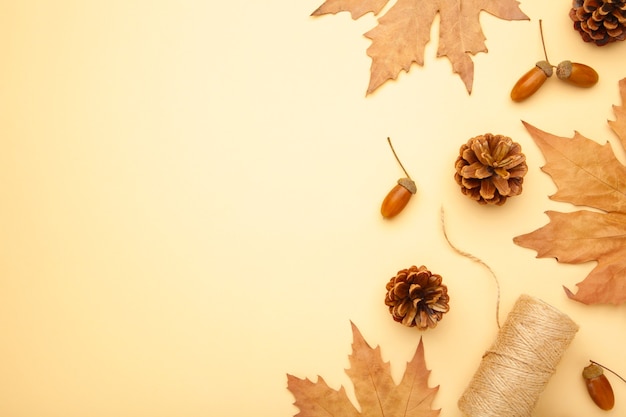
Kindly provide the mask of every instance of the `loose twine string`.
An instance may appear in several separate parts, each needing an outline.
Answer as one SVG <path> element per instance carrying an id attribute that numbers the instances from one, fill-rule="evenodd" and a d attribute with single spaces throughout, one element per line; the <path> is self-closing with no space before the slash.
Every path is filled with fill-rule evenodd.
<path id="1" fill-rule="evenodd" d="M 488 270 L 492 276 L 496 285 L 497 294 L 496 297 L 496 309 L 495 313 L 497 326 L 500 328 L 499 314 L 500 298 L 500 286 L 499 281 L 495 273 L 488 264 L 487 264 L 479 258 L 473 255 L 458 248 L 452 243 L 447 234 L 445 223 L 445 215 L 443 206 L 442 205 L 440 212 L 441 223 L 444 237 L 449 246 L 456 252 L 461 255 L 468 258 L 473 261 L 480 264 Z"/>
<path id="2" fill-rule="evenodd" d="M 495 342 L 484 354 L 480 364 L 470 383 L 458 402 L 459 409 L 468 417 L 530 417 L 534 408 L 550 377 L 554 374 L 557 365 L 578 330 L 578 325 L 567 316 L 552 306 L 539 299 L 524 294 L 519 297 L 504 323 L 499 329 Z M 485 266 L 493 276 L 498 286 L 498 307 L 500 290 L 496 275 L 483 261 L 455 247 L 448 239 L 444 228 L 444 236 L 452 248 L 457 252 Z M 495 317 L 498 318 L 498 308 Z"/>

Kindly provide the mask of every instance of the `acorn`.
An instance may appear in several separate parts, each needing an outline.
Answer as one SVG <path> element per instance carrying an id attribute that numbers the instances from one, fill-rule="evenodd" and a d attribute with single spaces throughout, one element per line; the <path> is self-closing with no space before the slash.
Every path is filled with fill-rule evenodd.
<path id="1" fill-rule="evenodd" d="M 539 25 L 541 38 L 545 60 L 537 62 L 536 66 L 521 77 L 514 86 L 510 94 L 511 99 L 517 102 L 525 100 L 536 92 L 553 73 L 553 68 L 556 68 L 557 77 L 561 80 L 576 86 L 587 88 L 595 85 L 598 81 L 599 77 L 596 71 L 592 68 L 586 65 L 569 61 L 563 61 L 557 66 L 552 65 L 549 61 L 546 50 L 542 27 L 542 21 L 539 19 Z"/>
<path id="2" fill-rule="evenodd" d="M 562 62 L 557 66 L 556 73 L 558 78 L 571 84 L 580 87 L 587 88 L 591 87 L 597 83 L 599 79 L 598 73 L 592 68 L 584 64 L 578 63 L 573 63 L 568 60 Z"/>
<path id="3" fill-rule="evenodd" d="M 396 216 L 404 209 L 413 195 L 416 194 L 417 188 L 415 182 L 410 177 L 398 157 L 392 145 L 390 138 L 388 136 L 387 140 L 396 160 L 405 174 L 407 178 L 400 178 L 392 189 L 386 196 L 383 201 L 381 207 L 381 213 L 384 218 L 388 219 Z"/>
<path id="4" fill-rule="evenodd" d="M 590 396 L 596 405 L 603 410 L 611 410 L 614 406 L 614 394 L 610 383 L 604 374 L 602 367 L 593 362 L 584 368 L 582 374 L 586 384 L 586 386 Z"/>
<path id="5" fill-rule="evenodd" d="M 553 73 L 553 67 L 547 60 L 537 61 L 535 66 L 521 77 L 514 86 L 511 91 L 510 96 L 513 101 L 519 102 L 525 100 L 536 92 Z"/>
<path id="6" fill-rule="evenodd" d="M 398 182 L 386 196 L 381 206 L 381 213 L 384 218 L 392 218 L 401 212 L 408 203 L 410 199 L 417 191 L 415 182 L 409 178 L 400 178 Z"/>

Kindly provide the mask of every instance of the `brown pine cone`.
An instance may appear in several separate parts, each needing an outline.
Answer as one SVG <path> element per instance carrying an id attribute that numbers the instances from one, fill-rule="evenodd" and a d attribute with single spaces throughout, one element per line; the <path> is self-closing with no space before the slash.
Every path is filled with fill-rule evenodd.
<path id="1" fill-rule="evenodd" d="M 467 143 L 461 146 L 458 157 L 455 163 L 455 180 L 461 187 L 462 193 L 482 204 L 490 204 L 501 205 L 505 203 L 508 197 L 519 195 L 522 191 L 523 178 L 528 170 L 524 155 L 521 151 L 521 146 L 513 141 L 510 137 L 488 133 L 470 139 Z"/>
<path id="2" fill-rule="evenodd" d="M 574 23 L 574 28 L 581 33 L 582 39 L 586 42 L 592 42 L 599 46 L 603 46 L 614 41 L 623 41 L 626 37 L 626 0 L 573 0 L 572 7 L 569 13 L 570 17 Z"/>
<path id="3" fill-rule="evenodd" d="M 449 309 L 449 298 L 446 285 L 442 284 L 442 276 L 432 273 L 424 266 L 412 266 L 408 269 L 400 270 L 386 285 L 387 292 L 385 301 L 394 320 L 410 327 L 416 326 L 420 331 L 435 327 L 442 317 Z"/>

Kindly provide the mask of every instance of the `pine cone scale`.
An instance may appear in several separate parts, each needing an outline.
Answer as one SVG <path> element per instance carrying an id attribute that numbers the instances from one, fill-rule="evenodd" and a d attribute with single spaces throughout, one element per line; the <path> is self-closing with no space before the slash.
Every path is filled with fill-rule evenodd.
<path id="1" fill-rule="evenodd" d="M 394 294 L 395 296 L 399 298 L 403 298 L 407 296 L 409 292 L 409 285 L 405 282 L 400 282 L 393 288 Z"/>
<path id="2" fill-rule="evenodd" d="M 411 323 L 413 323 L 417 315 L 417 311 L 418 311 L 416 306 L 411 305 L 407 314 L 405 314 L 403 319 L 402 320 L 402 324 L 406 326 L 411 327 Z"/>
<path id="3" fill-rule="evenodd" d="M 506 169 L 502 168 L 495 168 L 494 171 L 495 174 L 497 174 L 497 176 L 494 176 L 493 181 L 502 180 L 500 179 L 508 180 L 510 176 L 509 172 Z"/>
<path id="4" fill-rule="evenodd" d="M 495 186 L 492 181 L 481 181 L 480 194 L 480 195 L 485 201 L 493 200 L 496 195 L 497 190 Z"/>
<path id="5" fill-rule="evenodd" d="M 610 31 L 616 32 L 616 28 L 617 30 L 619 26 L 619 22 L 616 20 L 614 21 L 610 19 L 606 19 L 604 23 L 604 27 L 607 29 L 607 32 L 612 32 Z M 620 29 L 619 29 L 620 31 L 622 30 Z"/>
<path id="6" fill-rule="evenodd" d="M 503 176 L 497 176 L 493 178 L 492 182 L 498 192 L 502 195 L 509 195 L 511 192 L 511 188 L 509 184 L 508 178 L 504 178 Z"/>
<path id="7" fill-rule="evenodd" d="M 483 165 L 489 165 L 493 164 L 493 159 L 489 153 L 489 149 L 484 140 L 477 140 L 472 144 L 471 149 L 474 153 L 478 161 Z"/>
<path id="8" fill-rule="evenodd" d="M 512 150 L 512 152 L 517 152 L 513 155 L 510 155 L 504 158 L 498 160 L 501 162 L 497 162 L 495 166 L 508 170 L 509 170 L 521 164 L 526 161 L 525 155 L 521 153 L 521 148 L 517 147 L 519 148 Z"/>
<path id="9" fill-rule="evenodd" d="M 469 177 L 479 178 L 483 178 L 487 177 L 492 174 L 484 171 L 485 166 L 481 163 L 477 161 L 469 165 L 461 167 L 460 172 L 461 175 L 466 178 Z"/>
<path id="10" fill-rule="evenodd" d="M 414 284 L 415 285 L 411 285 L 411 287 L 406 296 L 410 297 L 413 301 L 415 305 L 418 301 L 421 301 L 420 294 L 422 290 L 422 288 L 420 285 Z"/>

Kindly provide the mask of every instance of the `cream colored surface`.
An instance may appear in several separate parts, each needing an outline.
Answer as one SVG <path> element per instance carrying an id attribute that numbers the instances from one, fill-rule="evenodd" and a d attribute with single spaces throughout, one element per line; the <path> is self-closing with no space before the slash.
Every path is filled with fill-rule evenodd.
<path id="1" fill-rule="evenodd" d="M 440 206 L 445 208 L 449 235 L 455 244 L 488 262 L 501 280 L 501 321 L 522 292 L 539 297 L 569 315 L 581 328 L 538 403 L 535 415 L 552 417 L 605 416 L 588 398 L 580 374 L 589 357 L 625 372 L 626 306 L 585 306 L 567 299 L 561 286 L 575 287 L 595 265 L 562 265 L 513 244 L 512 238 L 546 224 L 545 209 L 572 211 L 571 205 L 548 200 L 556 187 L 539 168 L 545 161 L 519 120 L 561 136 L 571 136 L 575 130 L 600 142 L 618 143 L 606 122 L 619 100 L 617 82 L 626 75 L 626 43 L 600 48 L 583 43 L 568 19 L 569 2 L 523 1 L 521 7 L 532 21 L 508 22 L 480 15 L 490 53 L 475 56 L 474 92 L 469 96 L 447 60 L 436 57 L 436 22 L 424 67 L 417 67 L 365 98 L 370 62 L 365 51 L 370 42 L 361 35 L 376 24 L 371 14 L 353 22 L 347 14 L 310 18 L 322 0 L 223 1 L 21 1 L 0 3 L 0 349 L 0 415 L 10 417 L 292 416 L 298 412 L 286 387 L 286 373 L 313 379 L 319 374 L 335 389 L 344 384 L 353 399 L 350 382 L 344 372 L 351 343 L 350 320 L 372 345 L 379 345 L 398 379 L 423 335 L 431 385 L 441 385 L 435 401 L 443 417 L 461 416 L 456 403 L 495 335 L 495 284 L 486 269 L 454 253 L 444 241 L 439 221 Z M 496 208 L 480 206 L 461 195 L 451 175 L 459 146 L 472 136 L 487 132 L 506 134 L 522 144 L 530 167 L 523 194 Z M 385 283 L 397 270 L 420 263 L 443 276 L 451 295 L 451 310 L 436 329 L 421 333 L 394 323 L 383 304 Z M 580 90 L 551 79 L 534 98 L 517 105 L 507 98 L 514 81 L 543 57 L 537 21 L 542 18 L 551 61 L 571 60 L 594 66 L 602 80 L 592 89 Z M 388 148 L 385 138 L 389 135 L 419 191 L 399 218 L 384 222 L 378 211 L 383 197 L 402 174 Z M 618 401 L 612 415 L 626 414 L 626 384 L 612 379 Z"/>

